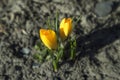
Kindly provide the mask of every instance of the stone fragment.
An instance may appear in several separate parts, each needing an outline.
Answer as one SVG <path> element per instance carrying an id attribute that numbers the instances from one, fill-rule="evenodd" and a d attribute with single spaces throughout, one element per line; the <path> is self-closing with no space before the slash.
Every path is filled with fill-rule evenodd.
<path id="1" fill-rule="evenodd" d="M 99 17 L 103 17 L 108 15 L 112 10 L 112 8 L 113 2 L 109 1 L 105 1 L 103 2 L 97 3 L 95 7 L 95 12 Z"/>
<path id="2" fill-rule="evenodd" d="M 23 48 L 20 50 L 23 55 L 28 55 L 30 53 L 30 49 L 26 48 Z"/>

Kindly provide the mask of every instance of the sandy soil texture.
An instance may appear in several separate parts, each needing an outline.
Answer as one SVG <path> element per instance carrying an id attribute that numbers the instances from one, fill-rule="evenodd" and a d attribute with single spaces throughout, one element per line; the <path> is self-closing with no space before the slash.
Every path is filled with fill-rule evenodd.
<path id="1" fill-rule="evenodd" d="M 120 0 L 108 0 L 108 2 L 104 2 L 107 0 L 0 0 L 0 80 L 120 80 L 120 25 Z M 49 61 L 42 64 L 41 64 L 34 59 L 33 58 L 34 52 L 35 54 L 34 46 L 39 39 L 39 35 L 38 32 L 41 26 L 42 28 L 46 27 L 46 21 L 50 16 L 50 20 L 54 20 L 55 18 L 56 11 L 60 12 L 59 13 L 59 22 L 62 18 L 67 17 L 77 17 L 81 16 L 80 20 L 75 27 L 75 31 L 74 31 L 78 37 L 77 40 L 77 56 L 74 62 L 68 61 L 63 62 L 60 66 L 60 68 L 57 73 L 53 72 L 53 70 L 52 66 Z"/>

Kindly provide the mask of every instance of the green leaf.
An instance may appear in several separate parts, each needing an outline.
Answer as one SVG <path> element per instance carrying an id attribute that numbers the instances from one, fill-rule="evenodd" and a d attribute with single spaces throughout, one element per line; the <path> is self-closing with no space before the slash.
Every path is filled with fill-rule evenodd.
<path id="1" fill-rule="evenodd" d="M 37 53 L 33 55 L 33 58 L 37 59 L 38 61 L 42 62 L 43 60 L 42 56 Z"/>

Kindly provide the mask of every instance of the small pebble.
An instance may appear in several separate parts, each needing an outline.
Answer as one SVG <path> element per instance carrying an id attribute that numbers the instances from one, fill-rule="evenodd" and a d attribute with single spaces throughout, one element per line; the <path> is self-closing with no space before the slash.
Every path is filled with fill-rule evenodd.
<path id="1" fill-rule="evenodd" d="M 22 67 L 18 65 L 16 65 L 15 68 L 15 70 L 17 70 L 21 71 L 22 69 Z"/>
<path id="2" fill-rule="evenodd" d="M 53 0 L 53 2 L 60 3 L 62 1 L 60 0 Z"/>
<path id="3" fill-rule="evenodd" d="M 22 54 L 23 52 L 23 55 L 28 55 L 30 53 L 30 49 L 26 48 L 22 48 L 21 51 Z"/>
<path id="4" fill-rule="evenodd" d="M 112 10 L 112 8 L 113 2 L 109 1 L 105 1 L 103 2 L 97 3 L 95 7 L 95 12 L 99 17 L 103 17 L 108 15 Z"/>
<path id="5" fill-rule="evenodd" d="M 61 78 L 56 76 L 52 78 L 54 79 L 52 80 L 61 80 Z"/>
<path id="6" fill-rule="evenodd" d="M 40 64 L 36 63 L 33 63 L 32 66 L 33 69 L 38 68 L 39 68 Z"/>

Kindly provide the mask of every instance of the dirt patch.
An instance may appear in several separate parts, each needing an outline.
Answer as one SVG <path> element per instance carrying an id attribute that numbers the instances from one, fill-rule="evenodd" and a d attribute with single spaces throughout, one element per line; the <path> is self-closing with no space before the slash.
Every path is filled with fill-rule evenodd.
<path id="1" fill-rule="evenodd" d="M 0 3 L 0 80 L 120 80 L 120 39 L 119 41 L 120 35 L 120 4 L 119 0 L 111 0 L 113 5 L 111 7 L 111 11 L 107 12 L 104 16 L 97 16 L 100 15 L 96 13 L 95 10 L 96 5 L 100 2 L 104 2 L 104 0 L 70 0 L 35 0 L 1 0 Z M 41 27 L 46 27 L 46 20 L 47 20 L 49 16 L 51 20 L 54 20 L 55 18 L 56 11 L 60 12 L 59 13 L 59 22 L 62 18 L 67 17 L 73 17 L 73 16 L 77 17 L 81 16 L 81 20 L 77 24 L 75 28 L 75 32 L 78 37 L 77 42 L 77 56 L 74 62 L 68 61 L 62 63 L 57 73 L 53 72 L 53 70 L 52 66 L 50 62 L 46 62 L 43 64 L 41 64 L 34 59 L 33 58 L 34 50 L 34 46 L 37 40 L 39 40 L 39 36 L 38 32 Z"/>

